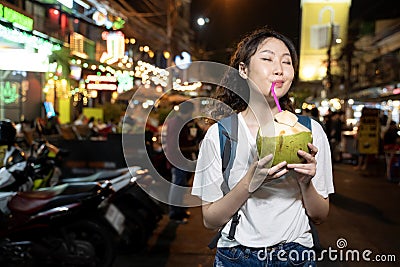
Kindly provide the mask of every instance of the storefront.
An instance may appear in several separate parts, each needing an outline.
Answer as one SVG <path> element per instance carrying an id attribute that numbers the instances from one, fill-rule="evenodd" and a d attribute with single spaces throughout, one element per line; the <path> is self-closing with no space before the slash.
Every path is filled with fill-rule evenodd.
<path id="1" fill-rule="evenodd" d="M 42 89 L 44 82 L 45 74 L 49 69 L 49 56 L 56 50 L 61 49 L 61 45 L 49 40 L 46 35 L 33 31 L 33 19 L 23 13 L 0 4 L 0 75 L 0 118 L 7 118 L 14 121 L 27 120 L 32 120 L 41 115 L 42 107 Z"/>

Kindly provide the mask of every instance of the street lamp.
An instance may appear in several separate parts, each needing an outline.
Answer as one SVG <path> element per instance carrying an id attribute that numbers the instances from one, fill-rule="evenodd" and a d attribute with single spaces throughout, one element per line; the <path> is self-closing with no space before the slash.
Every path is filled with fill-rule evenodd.
<path id="1" fill-rule="evenodd" d="M 210 19 L 209 21 L 209 18 L 205 17 L 199 17 L 196 22 L 197 22 L 198 26 L 202 27 L 203 26 L 208 23 L 209 23 Z"/>

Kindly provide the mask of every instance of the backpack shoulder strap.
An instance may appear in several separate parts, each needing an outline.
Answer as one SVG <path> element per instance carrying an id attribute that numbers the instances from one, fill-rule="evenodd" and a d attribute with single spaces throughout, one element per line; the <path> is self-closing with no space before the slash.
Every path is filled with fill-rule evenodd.
<path id="1" fill-rule="evenodd" d="M 218 121 L 219 136 L 220 146 L 220 151 L 222 163 L 222 168 L 223 176 L 224 180 L 221 186 L 224 195 L 228 193 L 230 190 L 228 183 L 230 173 L 236 154 L 238 138 L 238 115 L 235 113 Z M 237 225 L 238 225 L 240 216 L 237 212 L 233 215 L 231 225 L 229 230 L 228 239 L 233 240 Z M 211 249 L 215 248 L 219 239 L 221 236 L 222 230 L 226 224 L 221 227 L 217 233 L 211 241 L 208 246 Z"/>
<path id="2" fill-rule="evenodd" d="M 228 181 L 230 173 L 236 154 L 237 145 L 238 137 L 238 115 L 235 113 L 231 115 L 222 119 L 218 123 L 219 134 L 220 146 L 220 151 L 222 163 L 222 168 L 224 181 L 222 188 L 225 195 L 230 190 L 228 185 Z"/>
<path id="3" fill-rule="evenodd" d="M 311 131 L 312 129 L 311 122 L 311 118 L 309 116 L 303 115 L 296 115 L 298 118 L 298 122 L 305 126 L 306 127 Z"/>

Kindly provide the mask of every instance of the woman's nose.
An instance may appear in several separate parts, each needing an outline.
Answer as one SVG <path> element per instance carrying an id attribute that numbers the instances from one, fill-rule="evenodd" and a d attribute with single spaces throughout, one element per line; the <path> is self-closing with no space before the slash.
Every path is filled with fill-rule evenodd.
<path id="1" fill-rule="evenodd" d="M 274 74 L 277 75 L 282 75 L 283 73 L 282 65 L 279 63 L 275 63 L 274 66 Z"/>

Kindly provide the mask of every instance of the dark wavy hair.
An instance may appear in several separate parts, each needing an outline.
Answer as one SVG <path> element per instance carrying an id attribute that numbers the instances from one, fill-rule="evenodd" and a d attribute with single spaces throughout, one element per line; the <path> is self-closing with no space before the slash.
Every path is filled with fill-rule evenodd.
<path id="1" fill-rule="evenodd" d="M 295 73 L 295 80 L 297 76 L 298 66 L 298 56 L 294 45 L 290 39 L 283 35 L 265 26 L 250 33 L 239 42 L 235 51 L 230 60 L 230 67 L 225 74 L 220 86 L 218 86 L 214 97 L 225 104 L 225 107 L 220 106 L 217 113 L 221 115 L 227 112 L 227 105 L 236 112 L 240 112 L 247 108 L 248 104 L 250 90 L 246 80 L 240 77 L 239 72 L 239 65 L 242 61 L 247 66 L 249 65 L 251 57 L 255 54 L 260 44 L 266 39 L 271 37 L 281 40 L 287 47 L 290 53 Z M 290 101 L 288 93 L 279 99 L 280 104 L 283 109 L 294 112 L 293 103 Z"/>

